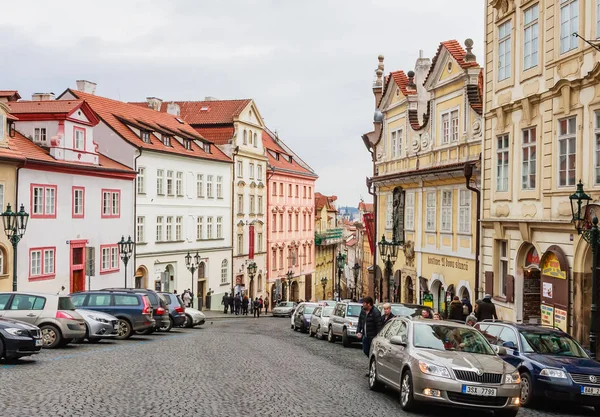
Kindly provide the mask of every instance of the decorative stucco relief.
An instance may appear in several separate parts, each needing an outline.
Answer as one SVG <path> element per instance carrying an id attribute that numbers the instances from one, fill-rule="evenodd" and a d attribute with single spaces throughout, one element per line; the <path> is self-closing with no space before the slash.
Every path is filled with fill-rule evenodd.
<path id="1" fill-rule="evenodd" d="M 536 206 L 533 204 L 523 204 L 521 210 L 523 217 L 530 217 L 532 218 L 536 216 L 537 210 Z"/>
<path id="2" fill-rule="evenodd" d="M 568 61 L 558 64 L 557 69 L 558 75 L 562 78 L 566 78 L 572 76 L 578 75 L 580 71 L 583 64 L 583 55 L 577 59 L 568 60 Z"/>
<path id="3" fill-rule="evenodd" d="M 506 204 L 498 204 L 497 206 L 496 204 L 495 213 L 496 217 L 508 217 L 510 213 L 510 207 Z"/>
<path id="4" fill-rule="evenodd" d="M 572 215 L 572 211 L 570 202 L 561 202 L 558 206 L 557 210 L 559 215 L 562 216 L 570 216 Z"/>

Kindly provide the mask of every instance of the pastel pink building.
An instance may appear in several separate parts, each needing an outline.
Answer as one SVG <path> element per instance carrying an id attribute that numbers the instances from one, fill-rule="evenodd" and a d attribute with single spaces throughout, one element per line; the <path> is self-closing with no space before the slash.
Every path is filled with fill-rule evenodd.
<path id="1" fill-rule="evenodd" d="M 267 181 L 268 195 L 267 200 L 268 226 L 267 249 L 268 253 L 267 264 L 267 280 L 271 298 L 274 302 L 279 297 L 284 300 L 311 300 L 315 268 L 314 222 L 314 194 L 315 182 L 318 177 L 310 167 L 303 161 L 280 139 L 271 131 L 263 131 L 263 145 L 268 158 Z"/>

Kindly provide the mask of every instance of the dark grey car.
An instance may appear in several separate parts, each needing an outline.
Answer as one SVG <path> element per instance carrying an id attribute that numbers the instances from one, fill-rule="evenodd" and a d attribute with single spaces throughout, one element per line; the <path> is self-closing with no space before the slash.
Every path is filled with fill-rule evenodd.
<path id="1" fill-rule="evenodd" d="M 131 288 L 127 289 L 119 288 L 109 288 L 103 290 L 112 291 L 126 291 L 148 295 L 153 311 L 153 317 L 156 322 L 154 329 L 149 329 L 135 333 L 147 335 L 155 331 L 161 331 L 161 329 L 166 329 L 162 331 L 171 331 L 167 301 L 155 291 L 147 289 L 139 289 Z"/>

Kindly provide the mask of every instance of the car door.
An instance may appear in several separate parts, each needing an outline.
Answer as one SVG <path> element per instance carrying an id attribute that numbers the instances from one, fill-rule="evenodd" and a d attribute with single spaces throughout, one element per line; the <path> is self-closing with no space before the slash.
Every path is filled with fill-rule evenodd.
<path id="1" fill-rule="evenodd" d="M 333 324 L 332 327 L 334 335 L 340 335 L 342 334 L 343 324 L 346 314 L 346 305 L 342 304 L 342 305 L 337 306 L 337 314 L 335 315 L 335 319 Z"/>
<path id="2" fill-rule="evenodd" d="M 517 367 L 521 364 L 522 360 L 519 354 L 519 343 L 516 331 L 509 327 L 504 327 L 498 337 L 498 346 L 503 346 L 506 350 L 507 354 L 501 356 L 505 361 L 516 367 Z"/>
<path id="3" fill-rule="evenodd" d="M 0 294 L 0 317 L 3 317 L 5 313 L 5 310 L 8 306 L 13 295 L 14 294 L 8 293 L 4 293 Z"/>
<path id="4" fill-rule="evenodd" d="M 399 387 L 402 369 L 404 365 L 408 360 L 408 355 L 406 346 L 395 345 L 390 343 L 391 349 L 389 355 L 389 359 L 390 377 L 391 381 Z M 394 336 L 398 336 L 402 337 L 408 342 L 408 323 L 402 319 L 399 328 Z"/>
<path id="5" fill-rule="evenodd" d="M 320 324 L 322 307 L 317 307 L 314 311 L 312 316 L 311 323 L 311 331 L 316 331 L 316 330 Z"/>
<path id="6" fill-rule="evenodd" d="M 303 315 L 304 309 L 304 305 L 300 305 L 297 309 L 294 315 L 294 325 L 299 328 L 302 326 Z"/>
<path id="7" fill-rule="evenodd" d="M 27 294 L 15 294 L 13 298 L 5 311 L 4 316 L 6 318 L 10 318 L 23 321 L 35 325 L 38 318 L 42 312 L 46 301 L 45 297 L 39 297 Z"/>
<path id="8" fill-rule="evenodd" d="M 390 343 L 390 339 L 398 334 L 403 324 L 402 320 L 393 320 L 386 333 L 380 338 L 381 340 L 377 354 L 378 354 L 378 370 L 381 376 L 392 383 L 394 383 L 394 370 L 393 372 L 394 359 L 396 352 L 396 346 Z"/>

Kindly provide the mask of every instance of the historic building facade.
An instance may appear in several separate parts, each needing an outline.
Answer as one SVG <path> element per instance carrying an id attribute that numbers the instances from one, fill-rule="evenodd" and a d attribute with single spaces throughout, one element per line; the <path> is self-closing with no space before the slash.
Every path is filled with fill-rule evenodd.
<path id="1" fill-rule="evenodd" d="M 337 272 L 336 257 L 341 249 L 341 245 L 343 242 L 343 229 L 338 223 L 338 213 L 334 203 L 338 198 L 335 196 L 327 196 L 317 192 L 314 197 L 315 207 L 315 215 L 314 219 L 315 225 L 315 278 L 314 283 L 315 287 L 313 292 L 315 300 L 331 300 L 335 297 L 337 281 Z M 325 286 L 321 285 L 325 282 Z"/>

